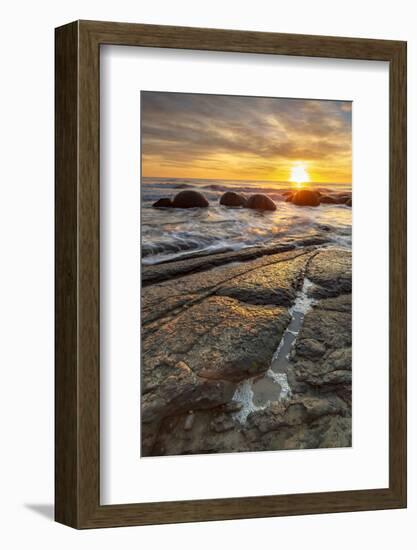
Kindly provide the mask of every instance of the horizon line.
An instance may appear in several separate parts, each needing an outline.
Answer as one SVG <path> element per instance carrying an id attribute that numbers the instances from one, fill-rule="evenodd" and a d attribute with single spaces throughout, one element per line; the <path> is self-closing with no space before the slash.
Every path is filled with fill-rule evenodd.
<path id="1" fill-rule="evenodd" d="M 194 180 L 207 181 L 205 180 L 214 181 L 239 181 L 258 182 L 256 181 L 275 183 L 296 183 L 289 180 L 279 180 L 259 179 L 261 178 L 253 179 L 247 178 L 243 179 L 235 178 L 202 178 L 182 176 L 181 177 L 167 176 L 145 176 L 141 175 L 140 178 L 170 179 L 177 180 Z M 308 184 L 352 184 L 352 181 L 345 181 L 341 182 L 333 181 L 309 181 L 303 183 Z"/>

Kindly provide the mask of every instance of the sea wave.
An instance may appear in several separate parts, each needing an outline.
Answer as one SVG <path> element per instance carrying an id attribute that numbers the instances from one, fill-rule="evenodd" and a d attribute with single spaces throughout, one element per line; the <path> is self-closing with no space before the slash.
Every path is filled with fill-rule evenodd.
<path id="1" fill-rule="evenodd" d="M 142 185 L 141 246 L 142 263 L 152 264 L 203 254 L 209 254 L 275 243 L 279 244 L 300 243 L 307 238 L 324 236 L 327 240 L 336 242 L 340 246 L 351 247 L 351 208 L 344 205 L 323 205 L 317 208 L 307 207 L 298 207 L 285 202 L 284 192 L 292 187 L 288 182 L 282 182 L 273 188 L 270 182 L 229 181 L 160 179 L 149 178 Z M 261 212 L 248 209 L 230 208 L 219 205 L 219 197 L 222 192 L 231 189 L 246 193 L 261 192 L 266 193 L 279 205 L 275 212 Z M 172 197 L 181 189 L 193 188 L 202 192 L 209 201 L 210 207 L 202 209 L 152 209 L 152 203 L 164 196 Z M 349 186 L 339 184 L 331 185 L 316 187 L 326 192 L 350 191 Z"/>

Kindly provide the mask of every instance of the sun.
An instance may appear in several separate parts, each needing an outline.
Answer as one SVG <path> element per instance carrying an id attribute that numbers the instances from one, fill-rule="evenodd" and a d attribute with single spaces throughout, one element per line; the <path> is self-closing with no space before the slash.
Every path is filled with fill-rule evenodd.
<path id="1" fill-rule="evenodd" d="M 298 188 L 302 187 L 303 185 L 304 184 L 309 182 L 310 178 L 307 171 L 305 166 L 301 164 L 296 164 L 292 167 L 291 171 L 290 182 L 294 183 Z"/>

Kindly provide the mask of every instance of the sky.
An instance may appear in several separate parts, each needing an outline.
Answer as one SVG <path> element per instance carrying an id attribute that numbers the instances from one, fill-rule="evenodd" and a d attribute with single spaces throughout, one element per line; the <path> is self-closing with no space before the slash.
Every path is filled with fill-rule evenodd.
<path id="1" fill-rule="evenodd" d="M 239 179 L 279 181 L 290 181 L 295 166 L 304 168 L 311 182 L 351 182 L 351 102 L 233 96 L 200 94 L 188 94 L 141 91 L 142 177 L 161 177 L 215 179 Z"/>

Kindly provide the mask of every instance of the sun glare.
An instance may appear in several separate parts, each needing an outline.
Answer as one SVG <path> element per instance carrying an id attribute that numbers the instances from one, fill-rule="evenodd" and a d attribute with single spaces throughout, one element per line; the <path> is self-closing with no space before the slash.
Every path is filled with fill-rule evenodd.
<path id="1" fill-rule="evenodd" d="M 306 169 L 304 165 L 298 164 L 297 164 L 292 167 L 291 172 L 290 181 L 296 185 L 296 187 L 302 187 L 304 183 L 309 183 L 310 179 Z"/>

